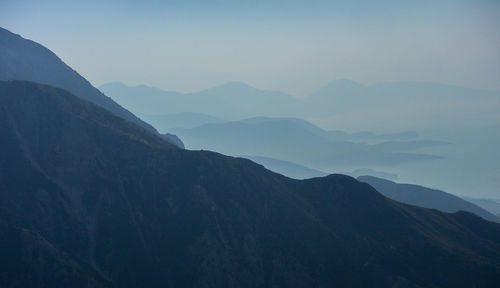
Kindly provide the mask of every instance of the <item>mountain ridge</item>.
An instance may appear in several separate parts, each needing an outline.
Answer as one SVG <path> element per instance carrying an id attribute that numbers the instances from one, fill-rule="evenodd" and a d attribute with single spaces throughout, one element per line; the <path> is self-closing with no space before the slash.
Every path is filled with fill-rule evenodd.
<path id="1" fill-rule="evenodd" d="M 263 116 L 270 116 L 276 114 L 286 115 L 288 110 L 296 110 L 300 109 L 301 101 L 294 97 L 280 91 L 262 90 L 240 82 L 230 82 L 198 91 L 187 93 L 168 91 L 157 88 L 147 88 L 140 86 L 129 86 L 122 83 L 118 84 L 114 83 L 107 83 L 100 86 L 101 90 L 132 111 L 138 114 L 167 114 L 182 113 L 186 112 L 207 114 L 218 118 L 234 120 L 244 118 L 253 117 L 256 111 Z M 232 107 L 232 109 L 226 109 L 226 107 Z"/>
<path id="2" fill-rule="evenodd" d="M 92 268 L 94 273 L 118 287 L 236 287 L 282 287 L 287 286 L 328 287 L 335 286 L 364 287 L 368 286 L 449 287 L 491 286 L 500 280 L 500 225 L 486 221 L 472 214 L 463 212 L 452 214 L 405 205 L 384 197 L 369 185 L 345 175 L 333 175 L 305 180 L 293 180 L 270 171 L 252 161 L 211 152 L 178 149 L 151 133 L 63 90 L 29 82 L 0 82 L 0 146 L 0 220 L 11 225 L 38 233 L 59 250 Z M 61 271 L 67 265 L 56 265 L 54 278 L 62 277 L 77 284 L 84 274 Z M 9 270 L 4 276 L 7 285 L 16 280 Z M 31 240 L 20 246 L 25 253 L 35 244 Z M 56 263 L 64 263 L 61 254 L 53 253 Z M 42 269 L 43 265 L 36 261 L 31 269 Z M 30 258 L 22 258 L 21 264 L 29 263 Z"/>
<path id="3" fill-rule="evenodd" d="M 26 39 L 19 35 L 0 27 L 0 64 L 0 80 L 23 80 L 46 84 L 67 90 L 76 96 L 96 104 L 129 121 L 137 124 L 147 130 L 157 133 L 156 129 L 149 124 L 143 121 L 94 87 L 76 71 L 63 62 L 57 55 L 42 45 L 32 40 Z M 167 141 L 178 144 L 180 139 L 171 135 L 164 137 Z"/>
<path id="4" fill-rule="evenodd" d="M 189 112 L 201 113 L 233 121 L 259 116 L 272 117 L 293 117 L 311 120 L 331 129 L 343 127 L 354 130 L 364 130 L 369 126 L 383 131 L 389 124 L 397 130 L 420 130 L 431 125 L 439 127 L 449 127 L 450 123 L 476 125 L 492 119 L 497 113 L 500 96 L 500 91 L 474 89 L 438 83 L 418 82 L 391 82 L 369 85 L 365 85 L 349 80 L 337 80 L 304 97 L 294 97 L 282 92 L 262 90 L 244 84 L 245 89 L 225 89 L 234 85 L 229 84 L 210 88 L 192 93 L 173 93 L 156 88 L 139 92 L 133 87 L 123 86 L 119 89 L 104 85 L 100 88 L 115 100 L 137 114 L 167 114 Z M 403 123 L 412 123 L 411 126 L 395 126 L 395 119 L 404 120 Z M 232 107 L 232 109 L 221 109 L 221 107 Z M 137 100 L 145 100 L 146 104 Z"/>
<path id="5" fill-rule="evenodd" d="M 491 221 L 500 222 L 500 218 L 493 214 L 466 200 L 452 194 L 447 193 L 443 191 L 412 184 L 401 184 L 388 180 L 371 176 L 361 176 L 356 178 L 362 182 L 368 183 L 385 196 L 394 200 L 411 205 L 413 205 L 426 208 L 437 209 L 441 211 L 450 213 L 460 211 L 466 211 L 477 215 L 487 220 Z"/>

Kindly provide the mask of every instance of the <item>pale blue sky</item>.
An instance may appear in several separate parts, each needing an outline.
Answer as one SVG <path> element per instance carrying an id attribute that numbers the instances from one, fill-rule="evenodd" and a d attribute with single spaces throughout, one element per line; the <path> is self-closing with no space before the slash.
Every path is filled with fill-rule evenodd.
<path id="1" fill-rule="evenodd" d="M 271 1 L 93 1 L 58 1 L 0 0 L 0 26 L 45 45 L 94 84 L 99 85 L 109 81 L 122 81 L 129 84 L 145 84 L 171 90 L 189 91 L 198 90 L 230 81 L 241 81 L 260 88 L 280 90 L 299 96 L 309 94 L 334 79 L 346 78 L 365 83 L 406 80 L 440 82 L 470 87 L 500 90 L 500 1 L 444 1 Z"/>

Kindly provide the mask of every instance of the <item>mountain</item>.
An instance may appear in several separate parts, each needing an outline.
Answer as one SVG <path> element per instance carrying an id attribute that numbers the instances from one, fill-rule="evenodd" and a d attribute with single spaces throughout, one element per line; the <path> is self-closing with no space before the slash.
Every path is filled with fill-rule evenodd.
<path id="1" fill-rule="evenodd" d="M 321 120 L 324 125 L 334 125 L 338 127 L 349 127 L 353 129 L 363 129 L 367 127 L 385 128 L 389 124 L 395 128 L 409 129 L 408 123 L 412 123 L 410 128 L 420 130 L 430 127 L 450 127 L 450 125 L 483 125 L 490 122 L 492 118 L 498 119 L 497 112 L 500 107 L 500 91 L 479 90 L 437 83 L 407 81 L 382 83 L 371 85 L 365 85 L 348 80 L 335 80 L 303 100 L 314 112 L 314 117 Z M 398 127 L 398 123 L 406 124 Z"/>
<path id="2" fill-rule="evenodd" d="M 5 221 L 0 221 L 0 260 L 0 287 L 110 287 L 110 283 L 104 279 L 87 264 L 81 262 L 54 246 L 39 233 L 25 228 L 21 228 L 3 223 Z"/>
<path id="3" fill-rule="evenodd" d="M 425 82 L 414 82 L 406 81 L 381 83 L 372 85 L 365 85 L 349 80 L 341 79 L 343 80 L 334 80 L 305 99 L 308 102 L 323 105 L 327 105 L 329 109 L 339 110 L 349 110 L 352 108 L 358 109 L 361 103 L 368 105 L 374 109 L 378 109 L 390 104 L 395 104 L 400 105 L 406 103 L 406 106 L 415 106 L 419 108 L 425 108 L 421 105 L 428 107 L 437 103 L 450 102 L 454 101 L 459 102 L 465 101 L 467 103 L 478 98 L 494 100 L 497 99 L 500 93 L 496 91 L 473 89 L 439 83 Z M 458 107 L 453 103 L 449 103 L 449 108 Z M 447 108 L 445 107 L 436 107 L 439 108 Z"/>
<path id="4" fill-rule="evenodd" d="M 444 144 L 443 142 L 418 140 L 406 141 L 385 141 L 374 144 L 338 140 L 328 132 L 304 120 L 295 118 L 278 118 L 256 117 L 239 121 L 207 124 L 190 129 L 175 129 L 174 132 L 181 137 L 189 149 L 205 149 L 231 155 L 252 155 L 278 159 L 296 163 L 319 170 L 328 169 L 337 170 L 336 167 L 355 167 L 367 165 L 391 165 L 420 160 L 438 159 L 437 156 L 412 152 L 414 149 Z"/>
<path id="5" fill-rule="evenodd" d="M 185 148 L 184 144 L 180 138 L 177 135 L 169 133 L 164 133 L 166 134 L 161 134 L 161 138 L 162 138 L 168 142 L 178 147 L 183 149 Z"/>
<path id="6" fill-rule="evenodd" d="M 183 108 L 178 106 L 183 103 L 184 98 L 182 93 L 174 91 L 167 91 L 157 88 L 144 85 L 132 86 L 128 86 L 120 82 L 111 82 L 99 86 L 99 89 L 126 108 L 138 115 L 145 114 L 166 114 L 191 111 L 191 110 L 178 111 Z"/>
<path id="7" fill-rule="evenodd" d="M 110 111 L 116 115 L 137 124 L 150 131 L 156 131 L 152 126 L 146 123 L 127 110 L 122 107 L 94 87 L 84 78 L 68 66 L 58 57 L 52 51 L 37 43 L 26 39 L 5 29 L 0 28 L 0 80 L 24 80 L 36 82 L 62 88 L 81 98 L 100 106 Z M 169 140 L 176 137 L 173 136 L 165 138 Z M 178 138 L 174 141 L 180 141 Z"/>
<path id="8" fill-rule="evenodd" d="M 304 109 L 304 103 L 299 99 L 278 91 L 260 90 L 240 82 L 232 82 L 197 92 L 191 93 L 183 93 L 168 91 L 142 85 L 138 86 L 130 86 L 117 82 L 112 82 L 100 86 L 101 90 L 125 107 L 136 114 L 166 114 L 187 113 L 207 114 L 217 118 L 233 120 L 257 116 L 287 116 L 291 114 L 295 114 Z"/>
<path id="9" fill-rule="evenodd" d="M 346 108 L 346 104 L 351 105 L 355 102 L 358 102 L 355 106 L 359 105 L 359 103 L 363 103 L 360 100 L 366 101 L 368 99 L 358 99 L 362 96 L 360 95 L 365 96 L 367 93 L 368 87 L 359 83 L 346 79 L 341 79 L 339 80 L 335 80 L 329 83 L 325 86 L 321 88 L 306 99 L 312 103 L 327 104 L 336 104 L 334 105 L 329 105 L 328 109 L 329 108 L 338 109 L 342 109 Z M 336 99 L 336 103 L 334 102 Z"/>
<path id="10" fill-rule="evenodd" d="M 139 114 L 142 118 L 150 123 L 157 129 L 162 133 L 173 130 L 181 128 L 194 128 L 204 124 L 219 123 L 227 122 L 225 120 L 205 114 L 200 113 L 182 112 L 184 113 L 162 114 Z"/>
<path id="11" fill-rule="evenodd" d="M 357 178 L 361 176 L 370 176 L 391 180 L 395 180 L 399 177 L 397 176 L 399 175 L 380 171 L 368 168 L 360 168 L 353 171 L 343 172 L 341 173 L 348 175 L 352 177 Z"/>
<path id="12" fill-rule="evenodd" d="M 366 85 L 348 80 L 335 80 L 311 95 L 301 98 L 293 97 L 282 92 L 261 90 L 239 82 L 231 82 L 212 88 L 192 93 L 183 93 L 163 90 L 143 85 L 135 86 L 128 86 L 122 83 L 114 82 L 103 85 L 99 88 L 119 103 L 137 115 L 154 114 L 200 113 L 223 119 L 236 120 L 261 116 L 279 118 L 289 117 L 308 119 L 331 129 L 338 127 L 353 130 L 362 130 L 368 127 L 375 130 L 382 130 L 388 126 L 403 130 L 411 129 L 422 130 L 431 126 L 435 128 L 448 128 L 456 126 L 484 125 L 498 118 L 497 112 L 500 107 L 500 92 L 467 88 L 437 83 L 419 82 L 394 82 Z M 405 137 L 407 141 L 415 137 L 415 131 L 405 134 L 391 135 L 398 138 Z M 366 137 L 371 132 L 350 134 L 351 137 Z"/>
<path id="13" fill-rule="evenodd" d="M 496 215 L 500 215 L 500 201 L 496 199 L 487 199 L 475 198 L 464 196 L 463 198 L 468 201 L 478 206 L 491 213 Z"/>
<path id="14" fill-rule="evenodd" d="M 255 156 L 241 155 L 241 157 L 249 159 L 257 163 L 263 165 L 267 169 L 285 176 L 295 179 L 306 179 L 316 177 L 322 177 L 327 175 L 327 173 L 317 170 L 306 167 L 292 162 L 265 157 Z"/>
<path id="15" fill-rule="evenodd" d="M 384 197 L 370 186 L 342 174 L 299 181 L 284 177 L 248 160 L 205 151 L 190 151 L 177 148 L 149 132 L 63 90 L 35 83 L 15 81 L 0 83 L 0 221 L 1 265 L 15 263 L 14 269 L 0 269 L 1 286 L 54 286 L 83 287 L 320 287 L 494 287 L 500 280 L 500 225 L 465 212 L 451 214 L 405 205 Z"/>
<path id="16" fill-rule="evenodd" d="M 403 203 L 431 209 L 436 209 L 445 212 L 451 213 L 459 211 L 466 211 L 477 215 L 487 220 L 492 221 L 500 222 L 500 219 L 495 215 L 481 208 L 476 205 L 454 195 L 438 190 L 428 188 L 421 186 L 409 184 L 400 184 L 387 180 L 370 176 L 361 176 L 356 179 L 362 182 L 369 184 L 386 197 Z"/>
<path id="17" fill-rule="evenodd" d="M 58 57 L 52 52 L 43 46 L 35 42 L 26 39 L 5 29 L 0 28 L 0 64 L 0 80 L 24 80 L 36 82 L 62 88 L 67 90 L 77 96 L 107 109 L 117 115 L 121 117 L 137 124 L 153 132 L 154 128 L 139 119 L 108 97 L 92 86 L 89 82 L 68 66 Z"/>

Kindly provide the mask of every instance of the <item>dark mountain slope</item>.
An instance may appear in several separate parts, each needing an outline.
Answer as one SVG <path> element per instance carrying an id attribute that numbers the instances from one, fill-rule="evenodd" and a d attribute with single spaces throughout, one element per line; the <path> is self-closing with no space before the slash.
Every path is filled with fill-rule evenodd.
<path id="1" fill-rule="evenodd" d="M 86 264 L 80 262 L 55 247 L 42 236 L 38 233 L 22 228 L 14 227 L 0 223 L 0 260 L 0 287 L 7 287 L 110 287 L 111 283 L 102 278 L 91 268 Z"/>
<path id="2" fill-rule="evenodd" d="M 500 226 L 467 213 L 450 214 L 403 205 L 383 197 L 370 186 L 342 174 L 300 181 L 278 175 L 246 159 L 228 157 L 210 152 L 195 152 L 174 148 L 154 135 L 91 104 L 80 100 L 62 90 L 25 82 L 0 82 L 0 191 L 0 219 L 17 229 L 27 229 L 42 236 L 55 250 L 70 256 L 77 263 L 85 263 L 93 270 L 77 275 L 84 277 L 94 271 L 117 287 L 391 287 L 492 287 L 500 281 Z M 43 268 L 42 263 L 20 259 L 24 263 Z M 51 252 L 52 257 L 63 263 L 64 259 L 59 253 Z M 1 252 L 10 249 L 9 242 L 2 242 Z M 18 255 L 9 254 L 3 261 L 14 261 Z M 22 246 L 22 254 L 31 247 L 29 243 Z M 15 284 L 15 279 L 7 278 L 3 283 Z M 49 285 L 42 279 L 38 286 Z"/>
<path id="3" fill-rule="evenodd" d="M 500 220 L 496 216 L 468 201 L 448 193 L 438 190 L 432 189 L 417 185 L 396 183 L 385 179 L 378 178 L 371 176 L 361 176 L 356 179 L 362 182 L 368 183 L 385 196 L 394 200 L 404 203 L 421 207 L 435 209 L 445 212 L 451 213 L 459 211 L 465 211 L 473 213 L 487 220 L 499 222 Z"/>
<path id="4" fill-rule="evenodd" d="M 68 66 L 58 57 L 52 51 L 37 43 L 26 39 L 5 29 L 0 28 L 0 80 L 23 80 L 46 84 L 64 89 L 81 98 L 91 102 L 108 110 L 120 117 L 137 124 L 150 131 L 157 132 L 152 126 L 144 122 L 127 110 L 125 109 L 94 87 L 84 78 Z M 180 141 L 175 135 L 168 135 L 163 138 L 173 143 Z"/>

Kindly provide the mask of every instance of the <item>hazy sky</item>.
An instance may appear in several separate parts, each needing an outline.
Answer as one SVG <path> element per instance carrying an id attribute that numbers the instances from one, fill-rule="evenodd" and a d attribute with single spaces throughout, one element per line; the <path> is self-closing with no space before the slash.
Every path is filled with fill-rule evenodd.
<path id="1" fill-rule="evenodd" d="M 259 88 L 282 90 L 297 96 L 309 94 L 334 79 L 346 78 L 365 83 L 402 80 L 433 81 L 472 87 L 500 90 L 500 1 L 435 0 L 431 1 L 308 1 L 287 0 L 247 1 L 194 1 L 190 0 L 168 1 L 50 1 L 0 0 L 0 26 L 45 45 L 95 85 L 111 81 L 122 81 L 128 84 L 145 84 L 170 90 L 189 91 L 198 90 L 230 81 L 242 81 Z"/>

